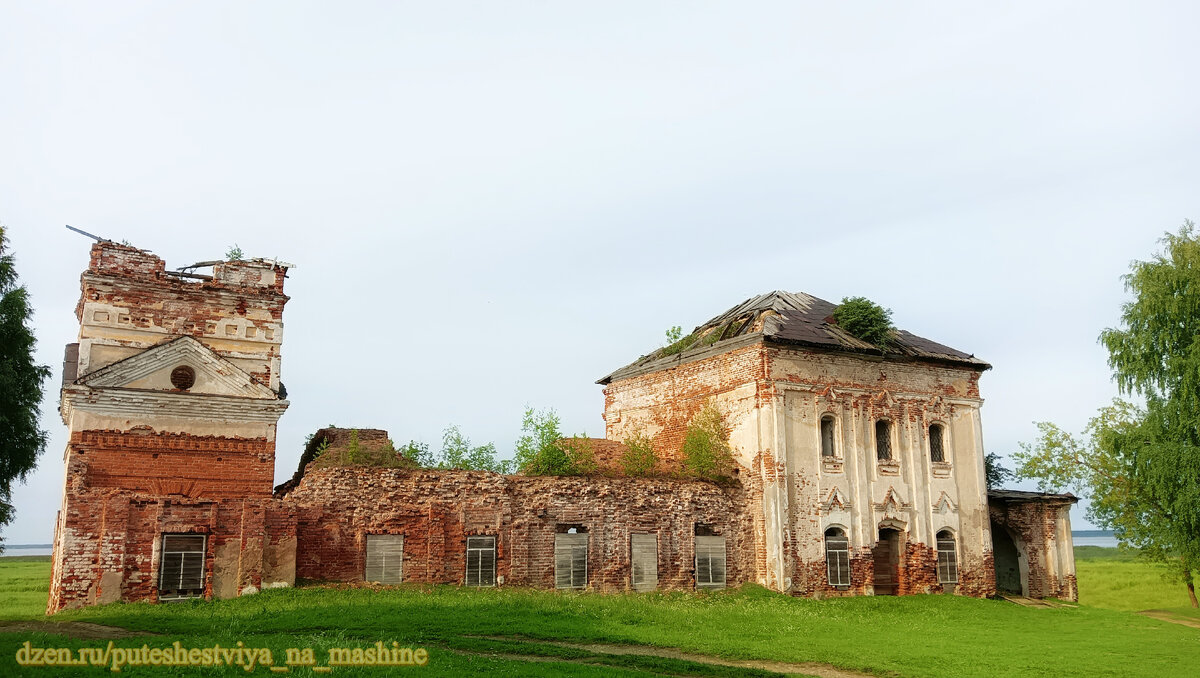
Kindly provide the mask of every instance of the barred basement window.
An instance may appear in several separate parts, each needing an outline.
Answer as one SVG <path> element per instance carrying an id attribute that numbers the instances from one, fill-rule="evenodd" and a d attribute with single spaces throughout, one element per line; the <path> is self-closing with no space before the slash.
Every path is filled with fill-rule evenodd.
<path id="1" fill-rule="evenodd" d="M 832 457 L 836 456 L 835 443 L 835 421 L 833 415 L 825 415 L 820 422 L 821 446 L 821 453 L 823 457 Z"/>
<path id="2" fill-rule="evenodd" d="M 929 436 L 931 461 L 936 462 L 945 462 L 944 445 L 944 434 L 943 427 L 938 424 L 933 424 L 929 426 Z"/>
<path id="3" fill-rule="evenodd" d="M 588 535 L 583 527 L 570 527 L 560 526 L 564 531 L 555 534 L 555 583 L 557 589 L 581 589 L 587 586 Z"/>
<path id="4" fill-rule="evenodd" d="M 658 551 L 657 536 L 653 534 L 631 534 L 631 586 L 636 591 L 651 591 L 657 589 L 657 571 Z"/>
<path id="5" fill-rule="evenodd" d="M 472 536 L 467 538 L 466 567 L 465 585 L 470 586 L 490 587 L 495 585 L 496 545 L 494 536 Z"/>
<path id="6" fill-rule="evenodd" d="M 402 583 L 403 575 L 403 556 L 404 536 L 387 534 L 367 534 L 366 539 L 365 572 L 364 577 L 365 581 L 391 585 Z"/>
<path id="7" fill-rule="evenodd" d="M 175 534 L 162 536 L 162 546 L 158 587 L 160 600 L 177 600 L 204 596 L 204 565 L 206 546 L 206 535 Z"/>
<path id="8" fill-rule="evenodd" d="M 942 584 L 952 584 L 958 582 L 958 577 L 956 543 L 953 533 L 948 530 L 944 530 L 937 533 L 937 570 L 938 582 Z"/>
<path id="9" fill-rule="evenodd" d="M 841 528 L 831 527 L 825 531 L 825 550 L 826 554 L 828 583 L 832 586 L 839 587 L 848 587 L 851 583 L 851 573 L 849 559 L 849 547 L 847 535 Z"/>
<path id="10" fill-rule="evenodd" d="M 699 536 L 695 536 L 696 560 L 695 566 L 697 588 L 706 589 L 723 589 L 726 585 L 726 561 L 725 538 L 721 536 Z"/>
<path id="11" fill-rule="evenodd" d="M 889 421 L 885 420 L 878 420 L 875 424 L 875 440 L 878 460 L 890 460 L 892 457 L 891 442 L 891 425 Z"/>

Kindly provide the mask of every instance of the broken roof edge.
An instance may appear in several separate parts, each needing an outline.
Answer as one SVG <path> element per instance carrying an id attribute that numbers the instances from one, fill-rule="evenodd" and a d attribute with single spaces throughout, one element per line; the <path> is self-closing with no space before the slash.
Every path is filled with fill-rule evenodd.
<path id="1" fill-rule="evenodd" d="M 987 494 L 989 500 L 994 499 L 1005 501 L 1011 500 L 1016 501 L 1068 501 L 1075 504 L 1081 499 L 1070 493 L 1058 493 L 1001 489 L 988 489 Z"/>
<path id="2" fill-rule="evenodd" d="M 785 348 L 802 348 L 828 354 L 850 356 L 862 359 L 901 363 L 921 363 L 974 370 L 981 372 L 992 369 L 992 365 L 976 358 L 960 359 L 952 357 L 916 356 L 893 352 L 880 352 L 876 349 L 861 349 L 847 346 L 833 347 L 827 344 L 769 336 L 760 331 L 728 340 L 722 340 L 713 345 L 685 350 L 677 354 L 655 358 L 646 356 L 603 377 L 594 383 L 601 385 L 607 385 L 613 382 L 669 369 L 708 358 L 759 342 Z"/>

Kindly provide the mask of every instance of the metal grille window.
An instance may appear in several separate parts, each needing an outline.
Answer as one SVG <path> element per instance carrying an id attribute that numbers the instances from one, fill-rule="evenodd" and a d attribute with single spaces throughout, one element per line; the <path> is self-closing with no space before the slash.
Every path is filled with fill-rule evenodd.
<path id="1" fill-rule="evenodd" d="M 726 561 L 725 538 L 721 536 L 696 536 L 696 582 L 697 588 L 710 589 L 723 589 L 726 585 Z"/>
<path id="2" fill-rule="evenodd" d="M 827 415 L 820 420 L 821 448 L 821 453 L 823 457 L 835 457 L 835 422 L 833 416 Z"/>
<path id="3" fill-rule="evenodd" d="M 465 585 L 470 586 L 478 586 L 487 587 L 494 586 L 496 581 L 495 569 L 496 561 L 496 544 L 494 536 L 473 536 L 467 538 L 466 565 Z"/>
<path id="4" fill-rule="evenodd" d="M 631 583 L 634 590 L 639 591 L 651 591 L 657 589 L 657 569 L 658 553 L 657 536 L 653 534 L 631 534 Z"/>
<path id="5" fill-rule="evenodd" d="M 891 440 L 891 425 L 889 421 L 883 420 L 878 420 L 875 424 L 875 439 L 877 455 L 877 460 L 890 460 L 892 457 Z"/>
<path id="6" fill-rule="evenodd" d="M 579 589 L 587 587 L 587 568 L 588 534 L 584 532 L 568 532 L 556 534 L 555 545 L 555 578 L 556 588 L 563 589 Z"/>
<path id="7" fill-rule="evenodd" d="M 944 445 L 944 436 L 943 427 L 938 424 L 932 424 L 929 428 L 929 436 L 931 460 L 934 462 L 945 462 Z"/>
<path id="8" fill-rule="evenodd" d="M 365 581 L 391 585 L 401 583 L 403 576 L 403 553 L 404 539 L 403 535 L 378 534 L 367 534 L 366 540 L 365 573 L 364 577 Z"/>
<path id="9" fill-rule="evenodd" d="M 163 535 L 158 587 L 160 600 L 169 600 L 204 596 L 204 565 L 206 546 L 206 535 L 184 535 Z"/>
<path id="10" fill-rule="evenodd" d="M 937 570 L 938 582 L 944 584 L 958 583 L 957 555 L 955 538 L 949 530 L 942 530 L 937 535 Z"/>
<path id="11" fill-rule="evenodd" d="M 842 529 L 834 527 L 825 530 L 825 550 L 826 554 L 828 583 L 832 586 L 841 587 L 849 587 L 851 582 L 851 574 L 849 558 L 849 545 L 847 536 Z"/>

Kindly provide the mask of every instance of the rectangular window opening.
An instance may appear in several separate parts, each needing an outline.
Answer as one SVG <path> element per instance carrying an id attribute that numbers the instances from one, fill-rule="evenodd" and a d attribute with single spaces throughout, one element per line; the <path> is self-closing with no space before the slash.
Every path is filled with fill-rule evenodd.
<path id="1" fill-rule="evenodd" d="M 631 534 L 631 580 L 632 588 L 636 591 L 651 591 L 657 589 L 658 579 L 657 575 L 658 553 L 657 534 Z"/>
<path id="2" fill-rule="evenodd" d="M 584 532 L 558 532 L 555 536 L 555 586 L 559 589 L 579 589 L 586 588 L 587 580 L 588 534 Z"/>
<path id="3" fill-rule="evenodd" d="M 890 460 L 892 456 L 890 430 L 890 422 L 883 420 L 878 420 L 875 425 L 875 438 L 878 460 Z"/>
<path id="4" fill-rule="evenodd" d="M 206 535 L 182 534 L 164 534 L 162 538 L 162 546 L 158 587 L 160 600 L 178 600 L 204 596 L 204 585 L 206 541 Z"/>
<path id="5" fill-rule="evenodd" d="M 404 536 L 388 534 L 367 534 L 366 539 L 365 571 L 364 576 L 365 581 L 389 585 L 401 584 L 403 577 L 403 564 Z"/>
<path id="6" fill-rule="evenodd" d="M 953 584 L 958 582 L 958 575 L 956 551 L 956 544 L 953 538 L 939 536 L 937 543 L 938 556 L 937 567 L 938 582 L 942 584 Z"/>
<path id="7" fill-rule="evenodd" d="M 832 417 L 827 416 L 821 419 L 820 425 L 821 443 L 821 453 L 823 457 L 835 457 L 835 423 Z"/>
<path id="8" fill-rule="evenodd" d="M 726 561 L 725 538 L 721 536 L 696 536 L 696 587 L 703 589 L 723 589 L 726 585 Z"/>
<path id="9" fill-rule="evenodd" d="M 829 585 L 837 587 L 849 587 L 851 582 L 848 538 L 844 536 L 826 536 L 827 573 Z"/>
<path id="10" fill-rule="evenodd" d="M 467 538 L 465 586 L 487 587 L 496 586 L 496 542 L 494 536 L 472 536 Z"/>

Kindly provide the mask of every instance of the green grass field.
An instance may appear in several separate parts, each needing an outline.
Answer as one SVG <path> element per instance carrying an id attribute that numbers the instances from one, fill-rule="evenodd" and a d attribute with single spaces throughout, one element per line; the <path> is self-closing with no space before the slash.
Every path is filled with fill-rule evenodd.
<path id="1" fill-rule="evenodd" d="M 271 648 L 277 665 L 283 663 L 285 647 L 313 647 L 322 662 L 329 647 L 365 647 L 378 641 L 424 647 L 430 652 L 429 666 L 400 669 L 336 667 L 331 675 L 380 676 L 406 672 L 423 676 L 492 673 L 507 675 L 642 675 L 721 676 L 776 675 L 763 670 L 712 665 L 679 658 L 609 654 L 594 648 L 561 647 L 535 641 L 546 640 L 669 648 L 726 659 L 814 662 L 871 675 L 968 677 L 1033 676 L 1194 676 L 1200 655 L 1200 630 L 1138 615 L 1129 611 L 1155 607 L 1189 613 L 1184 587 L 1164 582 L 1148 565 L 1106 550 L 1092 554 L 1081 549 L 1078 564 L 1083 606 L 1036 610 L 1006 602 L 948 596 L 864 597 L 823 601 L 789 598 L 754 586 L 713 594 L 567 594 L 519 589 L 467 590 L 446 586 L 381 589 L 308 587 L 269 591 L 228 601 L 170 604 L 116 604 L 57 614 L 52 620 L 99 623 L 159 636 L 113 640 L 118 647 L 168 646 L 176 640 L 186 647 L 237 644 Z M 42 619 L 49 571 L 49 558 L 0 558 L 0 620 Z M 105 647 L 107 640 L 83 640 L 26 630 L 0 633 L 0 675 L 80 675 L 103 670 L 17 667 L 14 654 L 25 640 L 42 647 Z M 123 673 L 138 675 L 245 675 L 243 668 L 151 669 L 127 666 Z M 290 674 L 320 675 L 305 667 Z M 272 675 L 265 666 L 253 673 Z"/>

